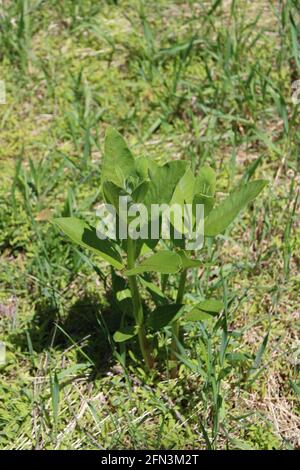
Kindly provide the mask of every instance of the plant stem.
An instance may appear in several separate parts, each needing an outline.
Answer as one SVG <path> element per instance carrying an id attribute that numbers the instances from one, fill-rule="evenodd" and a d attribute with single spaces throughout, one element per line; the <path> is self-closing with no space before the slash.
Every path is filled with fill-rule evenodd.
<path id="1" fill-rule="evenodd" d="M 142 354 L 143 358 L 148 369 L 153 368 L 154 363 L 151 352 L 149 344 L 146 337 L 146 332 L 144 322 L 143 308 L 138 288 L 137 280 L 136 276 L 128 276 L 128 280 L 132 298 L 133 310 L 136 323 L 138 330 L 138 336 L 140 347 Z M 128 236 L 127 241 L 127 266 L 129 270 L 134 267 L 136 257 L 135 254 L 135 244 L 133 240 Z"/>
<path id="2" fill-rule="evenodd" d="M 164 294 L 168 280 L 168 274 L 161 274 L 161 290 Z"/>
<path id="3" fill-rule="evenodd" d="M 177 346 L 177 342 L 179 338 L 180 328 L 180 324 L 178 320 L 173 323 L 172 328 L 172 332 L 171 355 L 171 360 L 174 364 L 170 371 L 171 378 L 176 378 L 178 370 L 178 366 L 177 364 L 178 360 L 176 354 L 178 350 Z M 176 300 L 176 304 L 181 304 L 183 300 L 185 288 L 187 273 L 186 269 L 181 272 Z"/>

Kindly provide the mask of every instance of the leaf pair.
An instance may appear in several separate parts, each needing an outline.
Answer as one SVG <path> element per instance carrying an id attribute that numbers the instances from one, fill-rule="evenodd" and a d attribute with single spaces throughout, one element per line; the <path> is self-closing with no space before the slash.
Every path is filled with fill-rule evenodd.
<path id="1" fill-rule="evenodd" d="M 175 303 L 173 304 L 168 304 L 157 307 L 154 311 L 150 313 L 147 319 L 146 326 L 154 332 L 158 331 L 176 321 L 182 314 L 184 309 L 184 305 Z M 221 300 L 213 299 L 209 299 L 200 302 L 195 306 L 183 317 L 185 321 L 193 322 L 198 321 L 202 321 L 212 317 L 220 313 L 224 309 L 224 305 Z M 114 335 L 114 340 L 117 342 L 123 342 L 132 339 L 138 332 L 137 326 L 128 326 L 117 331 Z"/>

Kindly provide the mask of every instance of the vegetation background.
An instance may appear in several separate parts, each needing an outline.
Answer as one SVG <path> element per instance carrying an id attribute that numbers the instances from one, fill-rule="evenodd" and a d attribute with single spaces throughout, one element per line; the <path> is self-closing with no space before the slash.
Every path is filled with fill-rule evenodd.
<path id="1" fill-rule="evenodd" d="M 0 79 L 6 83 L 6 103 L 0 105 L 0 338 L 6 345 L 6 363 L 0 366 L 0 448 L 5 449 L 191 449 L 292 449 L 300 447 L 299 313 L 300 259 L 299 188 L 299 105 L 291 100 L 293 83 L 300 77 L 299 35 L 299 1 L 280 1 L 110 0 L 1 0 L 0 5 Z M 230 338 L 223 375 L 216 366 L 223 340 L 209 323 L 185 327 L 187 350 L 183 352 L 179 379 L 171 380 L 159 369 L 156 376 L 147 377 L 134 350 L 128 353 L 125 372 L 121 369 L 111 337 L 120 319 L 109 303 L 109 270 L 101 263 L 88 262 L 84 252 L 68 244 L 46 221 L 50 215 L 82 215 L 92 220 L 101 198 L 100 179 L 104 131 L 109 123 L 124 135 L 136 155 L 144 155 L 162 162 L 173 158 L 191 160 L 194 169 L 207 161 L 218 173 L 218 195 L 227 194 L 241 180 L 247 181 L 253 176 L 269 179 L 271 185 L 239 221 L 211 247 L 212 266 L 203 268 L 190 278 L 187 299 L 210 293 L 224 296 L 231 301 L 228 315 Z M 214 394 L 216 382 L 220 385 L 219 395 Z"/>

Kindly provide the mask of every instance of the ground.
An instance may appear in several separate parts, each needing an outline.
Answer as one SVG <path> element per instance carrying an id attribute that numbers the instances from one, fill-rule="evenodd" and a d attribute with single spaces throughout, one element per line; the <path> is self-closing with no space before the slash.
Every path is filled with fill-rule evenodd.
<path id="1" fill-rule="evenodd" d="M 0 6 L 0 78 L 6 85 L 6 104 L 0 104 L 0 338 L 6 347 L 6 360 L 0 367 L 0 448 L 5 449 L 206 449 L 292 449 L 300 447 L 299 313 L 300 261 L 299 186 L 299 107 L 292 86 L 300 73 L 297 27 L 300 23 L 297 2 L 160 0 L 152 1 L 67 0 L 63 2 L 33 0 L 3 1 Z M 210 247 L 213 264 L 190 275 L 186 300 L 213 293 L 230 299 L 228 312 L 229 342 L 222 377 L 217 365 L 222 348 L 222 334 L 210 324 L 185 325 L 185 345 L 178 379 L 171 379 L 162 367 L 147 376 L 134 345 L 128 348 L 125 369 L 118 362 L 118 351 L 111 338 L 120 321 L 109 300 L 109 269 L 93 256 L 69 244 L 48 221 L 50 215 L 79 215 L 93 221 L 97 205 L 101 202 L 100 174 L 105 128 L 110 123 L 124 135 L 135 154 L 161 161 L 187 159 L 194 169 L 207 162 L 218 172 L 218 193 L 220 199 L 241 181 L 262 177 L 269 181 L 268 187 L 249 209 Z"/>

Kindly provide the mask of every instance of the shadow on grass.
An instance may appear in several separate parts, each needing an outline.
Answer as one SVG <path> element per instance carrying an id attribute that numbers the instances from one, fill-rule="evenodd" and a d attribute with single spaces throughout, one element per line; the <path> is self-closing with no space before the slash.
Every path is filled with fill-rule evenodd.
<path id="1" fill-rule="evenodd" d="M 87 356 L 95 364 L 95 372 L 105 373 L 111 366 L 114 361 L 110 338 L 118 328 L 120 324 L 121 315 L 119 311 L 102 305 L 97 297 L 86 295 L 74 303 L 63 318 L 60 317 L 57 309 L 43 303 L 37 306 L 33 318 L 26 331 L 14 335 L 13 342 L 23 350 L 27 352 L 30 349 L 29 344 L 31 342 L 34 352 L 39 353 L 48 349 L 53 348 L 62 352 L 72 347 L 76 349 L 77 359 L 78 362 L 87 362 Z"/>

